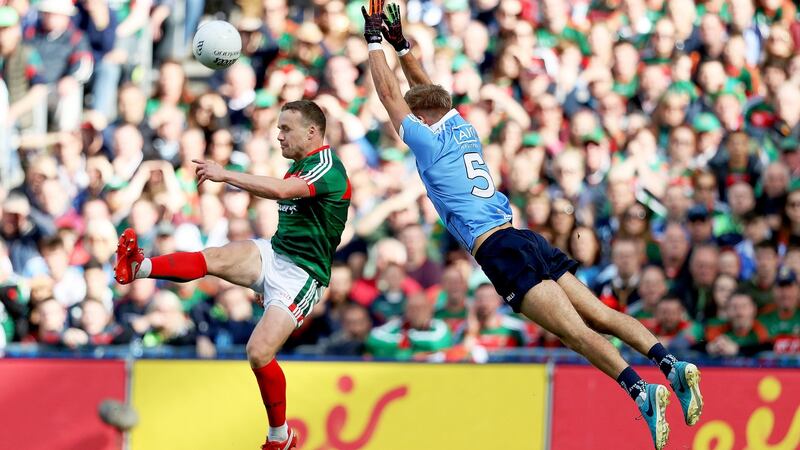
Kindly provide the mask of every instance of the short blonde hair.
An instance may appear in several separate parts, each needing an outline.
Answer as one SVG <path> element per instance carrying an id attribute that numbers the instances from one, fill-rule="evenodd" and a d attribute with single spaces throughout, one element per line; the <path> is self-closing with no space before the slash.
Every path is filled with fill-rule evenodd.
<path id="1" fill-rule="evenodd" d="M 405 94 L 404 98 L 412 112 L 417 113 L 425 111 L 449 111 L 452 107 L 452 100 L 450 95 L 441 85 L 429 85 L 418 85 L 413 87 Z"/>

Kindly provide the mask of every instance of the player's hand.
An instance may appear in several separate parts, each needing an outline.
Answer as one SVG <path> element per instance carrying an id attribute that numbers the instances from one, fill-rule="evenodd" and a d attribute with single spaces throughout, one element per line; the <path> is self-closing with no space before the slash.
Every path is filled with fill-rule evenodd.
<path id="1" fill-rule="evenodd" d="M 387 8 L 387 12 L 382 14 L 382 18 L 385 25 L 381 30 L 384 37 L 394 48 L 398 52 L 409 48 L 410 46 L 403 33 L 401 19 L 400 9 L 398 5 L 394 3 L 390 3 Z"/>
<path id="2" fill-rule="evenodd" d="M 365 21 L 364 34 L 365 38 L 368 43 L 381 43 L 383 38 L 382 37 L 383 17 L 382 19 L 383 5 L 383 0 L 369 0 L 370 7 L 368 12 L 362 5 L 361 10 Z"/>
<path id="3" fill-rule="evenodd" d="M 225 179 L 225 169 L 217 163 L 213 161 L 199 160 L 193 159 L 192 162 L 196 164 L 196 174 L 198 181 L 198 186 L 207 180 L 217 182 L 223 182 Z"/>

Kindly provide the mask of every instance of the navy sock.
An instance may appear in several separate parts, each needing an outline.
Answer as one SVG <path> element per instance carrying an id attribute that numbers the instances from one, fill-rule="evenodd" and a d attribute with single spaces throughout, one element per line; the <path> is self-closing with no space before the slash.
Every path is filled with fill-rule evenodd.
<path id="1" fill-rule="evenodd" d="M 632 399 L 636 400 L 640 393 L 646 389 L 646 384 L 636 372 L 628 365 L 617 378 L 617 382 L 628 392 Z"/>
<path id="2" fill-rule="evenodd" d="M 661 343 L 656 343 L 648 352 L 648 358 L 658 365 L 660 369 L 665 376 L 668 376 L 671 371 L 673 366 L 677 361 L 677 359 L 667 351 Z"/>

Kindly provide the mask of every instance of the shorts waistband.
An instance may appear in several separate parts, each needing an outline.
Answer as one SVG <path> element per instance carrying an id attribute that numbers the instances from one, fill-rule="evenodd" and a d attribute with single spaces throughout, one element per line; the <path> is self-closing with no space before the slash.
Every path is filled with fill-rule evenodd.
<path id="1" fill-rule="evenodd" d="M 513 227 L 509 227 L 502 229 L 498 230 L 489 236 L 481 245 L 475 255 L 475 260 L 480 264 L 483 258 L 482 254 L 489 250 L 487 248 L 491 247 L 495 242 L 502 238 L 503 235 L 517 229 Z"/>

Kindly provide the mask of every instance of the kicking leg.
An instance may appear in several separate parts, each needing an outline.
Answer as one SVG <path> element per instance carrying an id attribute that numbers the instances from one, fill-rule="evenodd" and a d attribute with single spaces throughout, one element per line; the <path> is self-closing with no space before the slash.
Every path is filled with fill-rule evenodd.
<path id="1" fill-rule="evenodd" d="M 205 249 L 201 252 L 179 252 L 146 259 L 138 247 L 136 235 L 132 229 L 126 229 L 120 238 L 117 250 L 117 263 L 115 267 L 115 277 L 120 284 L 127 284 L 138 278 L 152 278 L 183 282 L 201 278 L 208 274 L 220 277 L 232 283 L 249 288 L 261 277 L 261 257 L 257 245 L 252 241 L 232 242 L 222 247 Z"/>
<path id="2" fill-rule="evenodd" d="M 286 421 L 286 380 L 284 374 L 275 357 L 281 347 L 295 329 L 296 323 L 293 317 L 287 310 L 275 306 L 267 307 L 264 315 L 260 320 L 247 343 L 246 350 L 249 362 L 256 378 L 264 405 L 268 415 L 269 427 L 267 445 L 273 444 L 268 449 L 276 448 L 285 449 L 292 448 L 292 444 L 296 445 L 296 436 L 293 431 L 288 428 Z"/>
<path id="3" fill-rule="evenodd" d="M 703 402 L 699 387 L 700 373 L 694 364 L 677 360 L 641 322 L 630 316 L 612 309 L 604 304 L 582 283 L 572 273 L 566 273 L 558 279 L 558 283 L 567 295 L 575 309 L 591 328 L 601 333 L 613 335 L 653 361 L 669 380 L 680 401 L 687 425 L 694 425 L 699 419 L 702 412 Z"/>
<path id="4" fill-rule="evenodd" d="M 668 390 L 663 385 L 647 385 L 627 363 L 609 341 L 587 326 L 573 306 L 564 290 L 553 280 L 544 280 L 529 290 L 522 303 L 521 310 L 523 314 L 544 328 L 553 333 L 568 347 L 584 356 L 596 367 L 617 381 L 629 394 L 634 399 L 648 424 L 656 449 L 660 450 L 665 446 L 669 433 L 669 427 L 666 421 L 665 411 L 668 403 Z"/>

